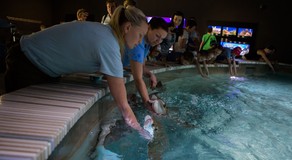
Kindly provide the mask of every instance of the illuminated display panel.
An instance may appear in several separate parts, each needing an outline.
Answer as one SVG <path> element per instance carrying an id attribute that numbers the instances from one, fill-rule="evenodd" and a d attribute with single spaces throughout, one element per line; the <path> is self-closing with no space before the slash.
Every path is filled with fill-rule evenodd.
<path id="1" fill-rule="evenodd" d="M 212 27 L 212 31 L 214 35 L 219 36 L 221 35 L 221 31 L 222 27 L 220 26 L 209 26 L 207 27 Z"/>
<path id="2" fill-rule="evenodd" d="M 242 53 L 241 51 L 240 55 L 244 55 L 248 53 L 249 53 L 250 47 L 250 45 L 248 44 L 239 43 L 227 42 L 221 42 L 221 44 L 224 48 L 225 47 L 232 49 L 236 47 L 240 47 L 242 49 Z"/>
<path id="3" fill-rule="evenodd" d="M 237 37 L 252 37 L 253 33 L 253 29 L 249 28 L 238 28 L 238 32 Z"/>
<path id="4" fill-rule="evenodd" d="M 223 27 L 222 30 L 222 35 L 225 36 L 236 36 L 236 35 L 237 31 L 236 33 L 237 28 L 235 27 Z"/>

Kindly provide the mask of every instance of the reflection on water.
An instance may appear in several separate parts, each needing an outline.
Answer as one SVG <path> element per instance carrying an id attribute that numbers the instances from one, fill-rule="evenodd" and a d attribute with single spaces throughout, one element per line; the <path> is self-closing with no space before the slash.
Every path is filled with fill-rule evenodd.
<path id="1" fill-rule="evenodd" d="M 235 77 L 231 78 L 227 75 L 211 75 L 210 79 L 206 80 L 186 73 L 186 78 L 178 78 L 174 73 L 170 75 L 165 73 L 158 76 L 161 80 L 163 76 L 173 80 L 167 82 L 163 80 L 166 89 L 158 95 L 167 103 L 168 111 L 168 115 L 164 116 L 154 116 L 156 122 L 159 127 L 155 134 L 156 136 L 152 145 L 148 141 L 143 139 L 134 131 L 130 129 L 123 123 L 118 124 L 108 136 L 105 142 L 105 148 L 121 156 L 125 159 L 158 159 L 199 159 L 203 160 L 208 159 L 266 159 L 270 160 L 281 159 L 292 159 L 292 140 L 291 136 L 292 132 L 292 92 L 292 77 L 288 75 L 282 75 L 278 74 L 270 75 L 239 77 Z M 141 106 L 134 108 L 135 113 L 142 125 L 145 115 L 150 114 Z M 181 77 L 183 73 L 179 73 Z"/>

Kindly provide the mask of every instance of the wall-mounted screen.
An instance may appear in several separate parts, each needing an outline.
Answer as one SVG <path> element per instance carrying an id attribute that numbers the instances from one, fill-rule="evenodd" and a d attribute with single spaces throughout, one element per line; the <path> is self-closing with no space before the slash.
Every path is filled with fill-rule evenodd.
<path id="1" fill-rule="evenodd" d="M 221 35 L 221 28 L 223 27 L 220 26 L 208 26 L 208 29 L 210 27 L 211 28 L 212 27 L 212 31 L 214 35 Z"/>
<path id="2" fill-rule="evenodd" d="M 248 53 L 249 53 L 250 47 L 250 45 L 248 44 L 239 43 L 227 42 L 221 42 L 221 44 L 224 48 L 225 47 L 232 49 L 236 47 L 240 47 L 242 49 L 242 53 L 241 51 L 240 55 L 244 55 Z"/>
<path id="3" fill-rule="evenodd" d="M 223 27 L 222 35 L 225 36 L 236 36 L 236 35 L 237 31 L 236 33 L 237 28 L 235 27 Z"/>
<path id="4" fill-rule="evenodd" d="M 253 33 L 253 29 L 249 28 L 238 28 L 238 32 L 237 36 L 240 37 L 252 37 Z"/>

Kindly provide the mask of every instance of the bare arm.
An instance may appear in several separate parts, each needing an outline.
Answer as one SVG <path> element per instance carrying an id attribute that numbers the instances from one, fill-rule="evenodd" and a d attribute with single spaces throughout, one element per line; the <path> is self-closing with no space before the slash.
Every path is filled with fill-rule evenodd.
<path id="1" fill-rule="evenodd" d="M 151 88 L 155 88 L 157 84 L 157 79 L 155 75 L 156 74 L 153 74 L 146 66 L 144 62 L 143 69 L 144 76 L 148 77 L 150 80 L 150 86 Z"/>
<path id="2" fill-rule="evenodd" d="M 204 36 L 203 34 L 202 39 L 199 47 L 199 51 L 203 49 L 204 48 L 202 48 L 205 42 L 204 41 Z"/>
<path id="3" fill-rule="evenodd" d="M 126 90 L 123 78 L 119 78 L 106 75 L 110 91 L 119 109 L 123 116 L 126 123 L 134 129 L 138 131 L 141 136 L 147 139 L 152 139 L 152 137 L 149 132 L 142 128 L 138 122 L 129 104 L 128 103 L 126 95 Z"/>
<path id="4" fill-rule="evenodd" d="M 264 60 L 269 66 L 272 70 L 274 73 L 275 71 L 271 63 L 268 58 L 267 58 L 265 53 L 261 50 L 258 50 L 257 53 L 258 55 L 262 55 L 261 56 Z"/>
<path id="5" fill-rule="evenodd" d="M 138 62 L 131 60 L 130 63 L 131 69 L 133 76 L 136 87 L 138 90 L 142 98 L 144 103 L 148 101 L 149 101 L 150 98 L 149 97 L 146 85 L 143 79 L 144 64 L 142 64 Z"/>
<path id="6" fill-rule="evenodd" d="M 119 78 L 106 75 L 110 91 L 117 105 L 125 120 L 127 124 L 138 131 L 142 129 L 135 116 L 133 112 L 128 103 L 126 95 L 127 95 L 125 86 L 123 78 Z"/>
<path id="7" fill-rule="evenodd" d="M 202 48 L 202 44 L 203 46 L 204 41 L 202 40 L 199 47 L 199 52 Z"/>

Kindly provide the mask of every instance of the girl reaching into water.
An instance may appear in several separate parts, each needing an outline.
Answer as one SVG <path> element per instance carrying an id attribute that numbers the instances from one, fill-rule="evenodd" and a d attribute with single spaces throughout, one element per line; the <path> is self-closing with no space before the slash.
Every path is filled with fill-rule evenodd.
<path id="1" fill-rule="evenodd" d="M 6 93 L 14 91 L 31 85 L 59 81 L 62 76 L 81 72 L 86 73 L 101 73 L 105 75 L 111 93 L 126 123 L 141 134 L 145 138 L 150 139 L 149 133 L 140 126 L 128 102 L 123 74 L 123 65 L 121 59 L 125 46 L 132 48 L 138 45 L 148 30 L 148 26 L 146 18 L 142 11 L 135 7 L 128 6 L 127 8 L 119 6 L 114 13 L 109 25 L 104 25 L 97 22 L 81 21 L 74 21 L 56 25 L 30 35 L 23 35 L 18 43 L 9 50 L 6 60 L 7 70 L 5 74 L 5 81 Z"/>

